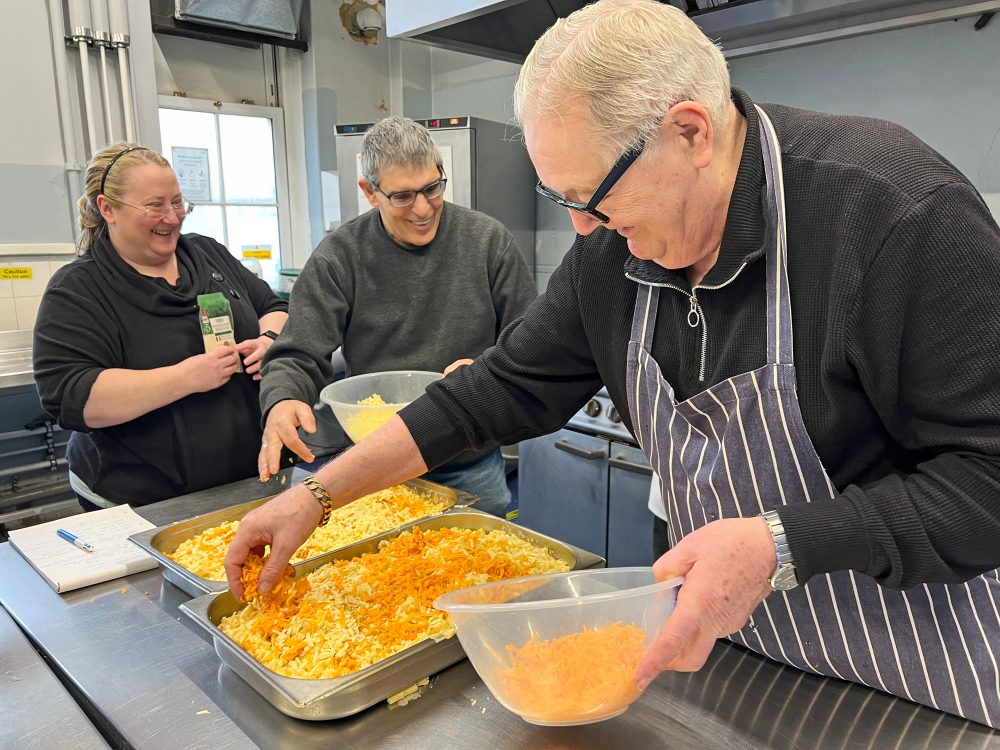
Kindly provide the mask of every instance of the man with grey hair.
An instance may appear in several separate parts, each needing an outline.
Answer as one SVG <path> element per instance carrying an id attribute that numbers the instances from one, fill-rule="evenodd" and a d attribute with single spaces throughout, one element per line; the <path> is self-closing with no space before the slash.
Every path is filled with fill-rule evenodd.
<path id="1" fill-rule="evenodd" d="M 1000 287 L 1000 229 L 969 180 L 913 134 L 889 122 L 756 104 L 747 93 L 731 87 L 723 55 L 682 12 L 652 0 L 600 0 L 556 23 L 537 41 L 518 78 L 514 101 L 543 195 L 568 208 L 578 236 L 545 293 L 485 356 L 430 389 L 379 432 L 317 475 L 339 504 L 438 463 L 471 441 L 546 433 L 559 427 L 603 384 L 662 480 L 656 577 L 684 576 L 676 608 L 636 673 L 641 689 L 661 670 L 698 670 L 721 637 L 806 671 L 853 681 L 1000 728 L 1000 378 L 998 374 Z M 271 587 L 291 551 L 310 531 L 323 509 L 298 486 L 245 518 L 227 556 L 227 574 L 237 593 L 239 568 L 252 544 L 274 545 L 260 589 Z"/>
<path id="2" fill-rule="evenodd" d="M 282 445 L 309 462 L 315 458 L 297 431 L 315 432 L 315 417 L 311 408 L 321 388 L 332 380 L 331 354 L 342 345 L 349 375 L 401 369 L 441 371 L 458 362 L 469 362 L 493 344 L 502 330 L 521 315 L 536 294 L 533 278 L 510 232 L 493 218 L 443 200 L 447 180 L 439 151 L 425 128 L 409 118 L 389 117 L 368 129 L 362 141 L 359 185 L 374 209 L 342 225 L 322 240 L 298 277 L 290 303 L 290 320 L 271 349 L 262 370 L 261 404 L 266 424 L 258 464 L 262 479 L 277 471 Z M 497 445 L 487 440 L 426 475 L 427 479 L 479 495 L 477 507 L 502 517 L 511 499 L 503 460 Z"/>

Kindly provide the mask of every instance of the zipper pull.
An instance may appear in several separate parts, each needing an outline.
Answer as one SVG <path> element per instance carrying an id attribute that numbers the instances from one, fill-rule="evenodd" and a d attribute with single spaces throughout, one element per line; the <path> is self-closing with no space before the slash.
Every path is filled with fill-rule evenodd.
<path id="1" fill-rule="evenodd" d="M 701 315 L 700 310 L 696 296 L 692 294 L 689 299 L 691 307 L 687 315 L 687 322 L 690 327 L 697 328 L 701 320 Z"/>

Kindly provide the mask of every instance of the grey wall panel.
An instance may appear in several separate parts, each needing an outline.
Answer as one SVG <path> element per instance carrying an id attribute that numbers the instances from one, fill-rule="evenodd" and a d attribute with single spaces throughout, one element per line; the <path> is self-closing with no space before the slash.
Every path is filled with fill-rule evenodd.
<path id="1" fill-rule="evenodd" d="M 62 166 L 44 165 L 0 164 L 0 244 L 66 243 L 75 241 L 74 228 L 76 224 L 75 209 L 71 215 L 65 170 Z"/>

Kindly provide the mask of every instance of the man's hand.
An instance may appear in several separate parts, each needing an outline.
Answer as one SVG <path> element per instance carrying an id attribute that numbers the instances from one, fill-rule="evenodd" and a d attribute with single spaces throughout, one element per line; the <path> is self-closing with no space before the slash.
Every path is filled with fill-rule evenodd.
<path id="1" fill-rule="evenodd" d="M 279 464 L 282 446 L 286 446 L 307 463 L 316 459 L 298 434 L 297 428 L 301 426 L 309 435 L 316 431 L 315 417 L 310 406 L 298 400 L 285 400 L 277 403 L 269 411 L 263 433 L 261 448 L 258 459 L 259 476 L 261 481 L 266 481 L 281 468 Z"/>
<path id="2" fill-rule="evenodd" d="M 680 589 L 676 607 L 637 670 L 637 686 L 642 690 L 663 670 L 697 671 L 705 664 L 716 640 L 740 629 L 760 602 L 770 593 L 769 578 L 777 564 L 773 538 L 761 518 L 719 519 L 685 536 L 653 565 L 658 582 L 683 575 L 685 580 Z"/>
<path id="3" fill-rule="evenodd" d="M 236 344 L 236 349 L 243 358 L 244 369 L 246 373 L 252 375 L 254 380 L 261 380 L 260 368 L 262 363 L 263 358 L 267 351 L 274 342 L 271 338 L 262 335 L 257 337 L 245 340 Z"/>
<path id="4" fill-rule="evenodd" d="M 230 589 L 237 598 L 242 600 L 244 592 L 241 579 L 242 567 L 248 555 L 252 552 L 262 556 L 266 545 L 270 545 L 270 551 L 260 576 L 259 591 L 263 594 L 270 592 L 284 574 L 286 564 L 294 553 L 316 528 L 322 517 L 323 509 L 308 489 L 301 485 L 297 485 L 247 514 L 240 522 L 237 532 L 226 553 L 224 564 Z"/>

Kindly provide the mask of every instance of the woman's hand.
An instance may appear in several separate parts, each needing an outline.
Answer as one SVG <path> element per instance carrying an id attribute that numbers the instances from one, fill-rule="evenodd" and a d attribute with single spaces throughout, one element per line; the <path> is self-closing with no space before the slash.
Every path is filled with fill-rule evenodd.
<path id="1" fill-rule="evenodd" d="M 252 375 L 254 380 L 261 380 L 260 368 L 265 354 L 274 342 L 269 336 L 261 335 L 255 338 L 247 339 L 238 343 L 235 348 L 243 358 L 244 369 L 246 373 Z"/>
<path id="2" fill-rule="evenodd" d="M 179 363 L 179 367 L 188 393 L 197 393 L 210 391 L 220 387 L 228 382 L 232 375 L 239 371 L 239 354 L 236 347 L 228 345 L 222 345 L 207 353 L 191 356 Z"/>

